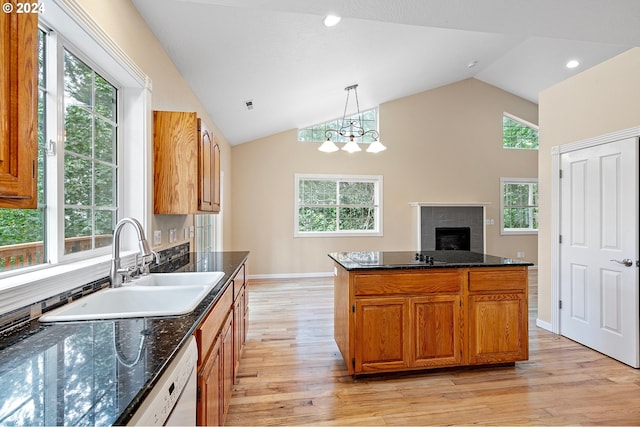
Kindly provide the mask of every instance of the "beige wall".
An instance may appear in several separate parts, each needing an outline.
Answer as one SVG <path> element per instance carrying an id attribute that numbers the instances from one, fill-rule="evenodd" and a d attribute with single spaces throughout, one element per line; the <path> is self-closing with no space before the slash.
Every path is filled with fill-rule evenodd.
<path id="1" fill-rule="evenodd" d="M 207 113 L 194 92 L 193 92 L 148 26 L 130 0 L 112 0 L 106 1 L 84 0 L 75 0 L 91 17 L 152 81 L 152 109 L 159 110 L 186 111 L 196 111 L 209 127 L 214 130 L 215 136 L 221 147 L 221 168 L 225 176 L 223 194 L 225 198 L 222 202 L 224 213 L 223 248 L 231 247 L 231 186 L 230 157 L 231 149 L 226 139 L 213 120 Z M 169 228 L 176 228 L 178 240 L 175 244 L 185 242 L 183 228 L 193 225 L 193 215 L 156 215 L 153 219 L 152 229 L 161 229 L 163 237 L 163 244 L 154 248 L 157 249 L 168 246 L 167 240 Z M 147 236 L 151 242 L 151 236 Z"/>
<path id="2" fill-rule="evenodd" d="M 552 147 L 571 143 L 640 125 L 640 48 L 635 48 L 558 84 L 542 92 L 539 98 L 540 126 L 539 175 L 540 206 L 539 259 L 539 319 L 545 322 L 551 323 L 552 309 L 555 305 L 551 299 L 551 245 L 554 238 L 551 234 L 551 213 L 556 207 L 551 204 L 551 153 Z"/>
<path id="3" fill-rule="evenodd" d="M 297 129 L 233 147 L 232 166 L 233 250 L 251 250 L 251 275 L 266 275 L 331 272 L 331 264 L 326 254 L 331 251 L 352 250 L 414 250 L 416 245 L 412 223 L 414 212 L 409 202 L 490 202 L 486 216 L 496 224 L 487 226 L 487 253 L 514 258 L 517 251 L 523 251 L 527 260 L 537 263 L 537 236 L 501 236 L 499 232 L 500 176 L 537 178 L 537 151 L 502 149 L 502 114 L 508 112 L 533 123 L 538 123 L 537 105 L 477 80 L 469 79 L 461 82 L 393 101 L 380 105 L 380 138 L 389 149 L 379 154 L 337 152 L 328 154 L 317 151 L 318 144 L 297 142 Z M 294 173 L 381 174 L 384 178 L 384 237 L 294 238 Z"/>

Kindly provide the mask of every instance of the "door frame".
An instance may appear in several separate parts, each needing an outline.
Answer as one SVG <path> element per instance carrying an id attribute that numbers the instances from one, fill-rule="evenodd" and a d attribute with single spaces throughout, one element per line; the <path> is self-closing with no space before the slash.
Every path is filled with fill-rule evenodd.
<path id="1" fill-rule="evenodd" d="M 636 138 L 640 137 L 640 126 L 626 129 L 571 143 L 552 147 L 551 151 L 552 157 L 551 167 L 552 171 L 552 201 L 551 224 L 551 233 L 552 245 L 551 249 L 552 291 L 551 295 L 552 307 L 551 331 L 556 334 L 560 334 L 560 310 L 559 306 L 560 296 L 560 210 L 561 206 L 560 173 L 561 155 L 566 153 L 609 143 L 628 138 Z"/>

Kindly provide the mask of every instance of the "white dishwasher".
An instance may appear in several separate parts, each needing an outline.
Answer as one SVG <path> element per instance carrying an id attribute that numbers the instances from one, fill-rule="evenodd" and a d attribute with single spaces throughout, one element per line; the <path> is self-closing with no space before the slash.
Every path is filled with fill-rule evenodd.
<path id="1" fill-rule="evenodd" d="M 197 390 L 197 377 L 196 373 L 197 363 L 197 345 L 193 335 L 179 352 L 153 389 L 130 420 L 127 425 L 156 426 L 166 425 L 171 426 L 195 426 L 196 422 Z"/>

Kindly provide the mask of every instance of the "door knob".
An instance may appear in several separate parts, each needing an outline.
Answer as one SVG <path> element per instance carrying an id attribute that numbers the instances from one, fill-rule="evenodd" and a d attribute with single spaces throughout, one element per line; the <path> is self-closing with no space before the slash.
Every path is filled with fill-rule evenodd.
<path id="1" fill-rule="evenodd" d="M 630 259 L 627 258 L 620 261 L 621 260 L 609 260 L 625 266 L 628 267 L 629 267 L 633 266 L 634 262 Z"/>

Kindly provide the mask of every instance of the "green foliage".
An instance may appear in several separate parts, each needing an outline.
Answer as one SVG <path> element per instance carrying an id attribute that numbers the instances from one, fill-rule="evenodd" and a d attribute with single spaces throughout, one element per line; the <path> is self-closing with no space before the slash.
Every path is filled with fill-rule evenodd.
<path id="1" fill-rule="evenodd" d="M 507 148 L 530 149 L 538 149 L 538 131 L 506 116 L 503 116 L 503 147 Z"/>
<path id="2" fill-rule="evenodd" d="M 503 220 L 505 229 L 519 229 L 538 230 L 538 187 L 537 183 L 504 183 L 503 206 Z"/>
<path id="3" fill-rule="evenodd" d="M 326 232 L 364 230 L 374 230 L 376 213 L 375 200 L 375 184 L 371 182 L 357 182 L 320 179 L 322 180 L 301 180 L 299 184 L 299 232 Z"/>

